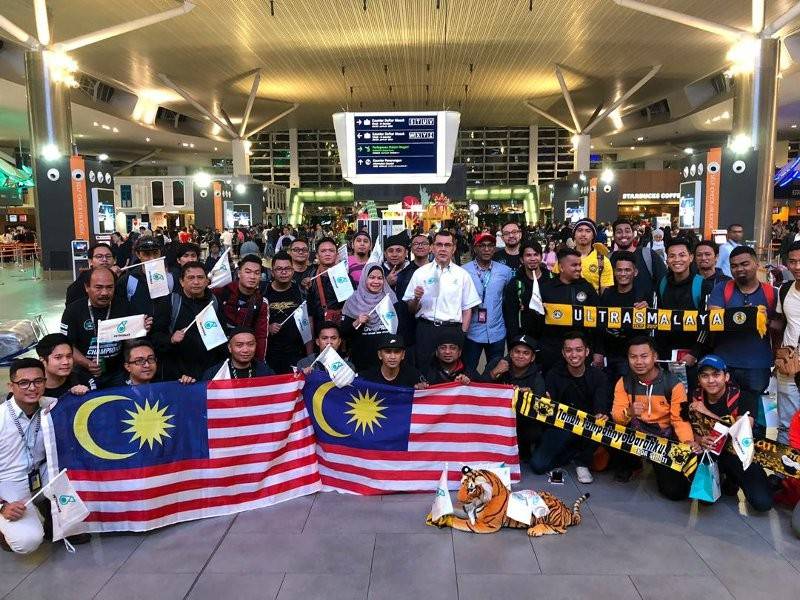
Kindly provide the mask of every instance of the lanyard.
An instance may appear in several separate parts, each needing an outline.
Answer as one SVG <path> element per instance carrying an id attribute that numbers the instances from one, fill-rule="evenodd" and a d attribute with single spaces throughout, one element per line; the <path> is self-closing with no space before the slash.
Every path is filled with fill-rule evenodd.
<path id="1" fill-rule="evenodd" d="M 90 315 L 90 319 L 92 320 L 93 325 L 95 328 L 95 332 L 97 332 L 98 324 L 99 320 L 95 316 L 94 309 L 91 304 L 91 301 L 88 302 L 88 307 Z M 110 315 L 111 305 L 107 309 L 105 318 L 101 320 L 108 320 Z"/>
<path id="2" fill-rule="evenodd" d="M 12 405 L 10 397 L 6 401 L 7 407 L 15 424 L 24 445 L 28 462 L 28 471 L 31 470 L 35 463 L 33 455 L 33 448 L 36 443 L 36 439 L 39 433 L 41 422 L 41 413 L 38 409 L 31 420 L 27 431 L 30 432 L 31 426 L 35 421 L 36 425 L 33 438 L 33 442 L 29 447 L 27 435 L 23 430 L 17 414 Z"/>
<path id="3" fill-rule="evenodd" d="M 476 273 L 481 283 L 482 289 L 481 295 L 482 305 L 485 303 L 485 296 L 491 280 L 492 275 L 491 262 L 488 269 L 484 270 L 481 269 L 475 260 Z M 486 278 L 484 281 L 484 277 L 483 273 L 486 273 Z"/>

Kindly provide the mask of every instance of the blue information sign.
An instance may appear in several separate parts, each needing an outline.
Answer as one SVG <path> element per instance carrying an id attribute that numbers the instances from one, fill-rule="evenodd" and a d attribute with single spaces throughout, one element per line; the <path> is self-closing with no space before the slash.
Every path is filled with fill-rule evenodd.
<path id="1" fill-rule="evenodd" d="M 417 114 L 413 116 L 367 115 L 359 114 L 355 116 L 354 128 L 356 156 L 355 167 L 357 175 L 408 174 L 437 174 L 437 114 Z"/>

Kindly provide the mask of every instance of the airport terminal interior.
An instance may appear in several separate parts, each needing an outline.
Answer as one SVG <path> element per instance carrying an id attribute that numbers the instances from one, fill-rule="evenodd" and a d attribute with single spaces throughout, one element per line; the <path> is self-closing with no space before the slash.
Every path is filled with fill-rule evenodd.
<path id="1" fill-rule="evenodd" d="M 788 599 L 800 597 L 800 283 L 800 161 L 800 1 L 783 0 L 0 0 L 0 382 L 9 397 L 0 407 L 0 598 L 17 599 L 446 600 L 539 599 Z M 58 403 L 40 400 L 51 375 L 26 361 L 67 346 L 75 357 Z M 721 384 L 729 413 L 709 413 L 720 425 L 716 454 L 688 414 L 717 396 Z M 541 538 L 527 534 L 534 520 L 573 515 L 572 504 L 583 495 L 580 523 Z M 477 534 L 499 494 L 511 499 L 490 517 L 519 526 Z M 157 365 L 140 383 L 134 378 L 132 352 L 145 349 Z M 555 431 L 564 450 L 545 467 L 538 458 Z M 613 306 L 622 319 L 642 314 L 642 325 L 610 325 Z M 245 362 L 234 347 L 240 336 L 255 340 Z M 18 399 L 36 395 L 44 408 L 28 413 Z M 324 331 L 342 334 L 342 348 L 321 342 Z M 113 302 L 91 287 L 108 277 Z M 551 494 L 566 506 L 536 512 Z M 464 290 L 448 300 L 445 279 Z M 645 370 L 634 348 L 657 361 Z M 208 342 L 214 325 L 223 330 L 221 342 Z M 586 353 L 573 365 L 571 342 Z M 434 519 L 445 496 L 455 504 Z M 23 504 L 42 488 L 44 502 Z M 479 469 L 491 483 L 469 481 Z M 609 324 L 593 322 L 606 306 Z"/>

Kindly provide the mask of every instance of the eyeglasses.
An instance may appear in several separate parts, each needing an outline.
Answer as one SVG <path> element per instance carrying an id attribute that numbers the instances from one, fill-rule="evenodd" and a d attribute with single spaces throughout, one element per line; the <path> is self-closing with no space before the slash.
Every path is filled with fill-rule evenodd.
<path id="1" fill-rule="evenodd" d="M 292 248 L 291 251 L 301 253 L 308 253 L 310 249 L 306 248 Z"/>
<path id="2" fill-rule="evenodd" d="M 103 260 L 110 260 L 114 257 L 113 256 L 112 254 L 94 254 L 92 258 L 94 259 Z"/>
<path id="3" fill-rule="evenodd" d="M 34 387 L 39 387 L 43 386 L 46 382 L 46 378 L 42 377 L 31 380 L 24 379 L 22 380 L 14 381 L 10 382 L 24 389 L 30 389 Z"/>
<path id="4" fill-rule="evenodd" d="M 425 246 L 430 246 L 430 242 L 426 241 L 420 241 L 412 243 L 412 246 L 418 247 Z"/>
<path id="5" fill-rule="evenodd" d="M 154 365 L 156 364 L 156 358 L 153 356 L 144 358 L 140 358 L 127 362 L 127 364 L 131 364 L 140 367 L 151 364 Z"/>

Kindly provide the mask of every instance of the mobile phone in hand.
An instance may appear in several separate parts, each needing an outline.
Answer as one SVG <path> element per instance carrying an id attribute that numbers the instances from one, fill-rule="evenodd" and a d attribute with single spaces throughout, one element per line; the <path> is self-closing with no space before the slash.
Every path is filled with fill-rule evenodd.
<path id="1" fill-rule="evenodd" d="M 564 484 L 564 472 L 559 469 L 554 469 L 549 473 L 548 477 L 548 481 L 552 484 L 560 485 Z"/>

